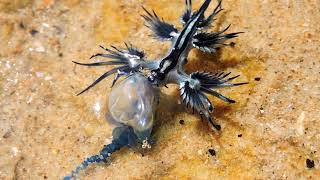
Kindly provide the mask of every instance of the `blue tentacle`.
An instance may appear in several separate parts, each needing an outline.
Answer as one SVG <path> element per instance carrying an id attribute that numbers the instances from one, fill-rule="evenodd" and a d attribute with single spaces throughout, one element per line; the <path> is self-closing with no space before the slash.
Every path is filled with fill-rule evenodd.
<path id="1" fill-rule="evenodd" d="M 64 177 L 63 180 L 67 180 L 76 179 L 81 170 L 83 170 L 89 166 L 90 164 L 95 163 L 99 163 L 105 160 L 99 155 L 95 155 L 93 156 L 92 156 L 88 158 L 81 163 L 81 165 L 77 166 L 75 170 L 72 171 L 71 175 L 67 176 Z"/>
<path id="2" fill-rule="evenodd" d="M 128 145 L 130 142 L 129 143 L 129 138 L 133 136 L 133 132 L 132 128 L 128 127 L 118 127 L 114 129 L 113 134 L 114 138 L 111 144 L 105 145 L 103 149 L 101 150 L 99 154 L 86 158 L 80 165 L 76 167 L 76 169 L 72 171 L 70 175 L 63 178 L 63 180 L 67 180 L 76 179 L 80 172 L 82 170 L 86 169 L 90 164 L 97 163 L 106 162 L 106 159 L 113 153 L 119 150 L 123 147 Z"/>

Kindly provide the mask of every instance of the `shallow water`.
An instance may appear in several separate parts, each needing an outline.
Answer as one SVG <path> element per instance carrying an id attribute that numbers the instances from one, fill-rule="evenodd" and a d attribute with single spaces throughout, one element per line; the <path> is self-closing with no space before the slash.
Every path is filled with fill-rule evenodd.
<path id="1" fill-rule="evenodd" d="M 195 50 L 189 60 L 187 70 L 226 71 L 242 75 L 236 82 L 249 81 L 249 85 L 227 89 L 221 89 L 220 92 L 236 100 L 236 104 L 229 105 L 211 97 L 215 105 L 214 117 L 222 125 L 222 131 L 218 133 L 210 129 L 207 123 L 183 108 L 179 100 L 177 87 L 172 86 L 162 91 L 167 95 L 160 102 L 154 136 L 157 142 L 144 156 L 126 148 L 112 156 L 110 165 L 94 165 L 81 175 L 89 179 L 211 179 L 215 177 L 219 179 L 270 179 L 297 179 L 319 179 L 320 117 L 319 54 L 320 50 L 319 23 L 320 15 L 318 11 L 320 5 L 317 0 L 309 1 L 279 1 L 275 2 L 259 1 L 223 1 L 223 7 L 227 10 L 220 14 L 212 30 L 222 29 L 231 23 L 230 31 L 245 31 L 235 40 L 235 47 L 225 47 L 215 55 L 206 55 Z M 90 62 L 89 57 L 100 51 L 98 45 L 108 46 L 112 44 L 122 46 L 123 41 L 130 42 L 146 51 L 148 58 L 152 59 L 161 57 L 165 54 L 169 44 L 159 42 L 149 37 L 150 31 L 143 26 L 141 5 L 155 9 L 158 15 L 179 25 L 178 17 L 183 10 L 184 1 L 122 0 L 118 1 L 110 0 L 69 0 L 65 1 L 47 0 L 20 0 L 12 1 L 2 0 L 0 4 L 0 171 L 0 179 L 58 179 L 67 174 L 86 157 L 96 153 L 107 143 L 111 141 L 112 126 L 105 121 L 106 100 L 110 92 L 112 77 L 79 97 L 74 96 L 109 68 L 89 68 L 76 66 L 70 61 Z M 309 169 L 306 165 L 306 159 L 313 160 L 316 167 Z M 212 156 L 208 149 L 214 149 L 216 154 Z M 201 2 L 197 0 L 194 3 L 197 8 Z M 216 6 L 211 5 L 211 10 Z"/>

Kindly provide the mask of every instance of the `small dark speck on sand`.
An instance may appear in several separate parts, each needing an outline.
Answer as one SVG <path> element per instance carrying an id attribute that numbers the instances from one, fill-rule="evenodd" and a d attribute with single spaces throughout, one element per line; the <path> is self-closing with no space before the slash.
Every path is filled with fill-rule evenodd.
<path id="1" fill-rule="evenodd" d="M 256 81 L 260 81 L 262 79 L 259 77 L 255 77 L 254 80 Z"/>
<path id="2" fill-rule="evenodd" d="M 3 136 L 4 139 L 9 138 L 11 134 L 11 131 L 7 131 L 9 132 L 6 132 Z"/>
<path id="3" fill-rule="evenodd" d="M 209 152 L 211 156 L 215 156 L 216 155 L 216 151 L 213 149 L 209 149 L 208 152 Z"/>
<path id="4" fill-rule="evenodd" d="M 20 21 L 19 26 L 21 29 L 25 29 L 25 26 L 22 21 L 21 23 Z"/>
<path id="5" fill-rule="evenodd" d="M 313 160 L 307 159 L 306 160 L 306 166 L 309 168 L 314 168 L 315 165 Z"/>
<path id="6" fill-rule="evenodd" d="M 184 120 L 179 120 L 179 124 L 184 125 L 185 121 L 184 123 Z"/>
<path id="7" fill-rule="evenodd" d="M 40 32 L 34 29 L 33 28 L 30 32 L 31 35 L 33 36 L 37 34 L 38 33 Z"/>
<path id="8" fill-rule="evenodd" d="M 236 43 L 235 42 L 231 42 L 230 45 L 232 47 L 234 47 Z"/>
<path id="9" fill-rule="evenodd" d="M 242 137 L 242 134 L 238 134 L 238 137 Z"/>

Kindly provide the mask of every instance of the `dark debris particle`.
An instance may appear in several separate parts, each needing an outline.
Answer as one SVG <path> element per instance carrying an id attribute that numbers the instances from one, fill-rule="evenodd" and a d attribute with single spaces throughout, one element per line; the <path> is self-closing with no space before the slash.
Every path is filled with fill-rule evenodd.
<path id="1" fill-rule="evenodd" d="M 59 57 L 63 57 L 63 53 L 59 53 L 58 55 Z"/>
<path id="2" fill-rule="evenodd" d="M 33 28 L 30 32 L 31 35 L 33 36 L 37 34 L 38 33 L 40 32 L 34 29 Z"/>
<path id="3" fill-rule="evenodd" d="M 313 160 L 307 159 L 306 160 L 306 166 L 309 168 L 314 168 L 315 165 Z"/>
<path id="4" fill-rule="evenodd" d="M 184 120 L 179 120 L 179 124 L 184 125 L 185 124 Z"/>
<path id="5" fill-rule="evenodd" d="M 11 132 L 9 131 L 7 132 L 3 135 L 3 137 L 4 139 L 9 138 L 11 134 Z"/>
<path id="6" fill-rule="evenodd" d="M 21 29 L 25 29 L 25 26 L 22 21 L 21 23 L 20 21 L 19 26 Z"/>
<path id="7" fill-rule="evenodd" d="M 233 47 L 237 44 L 235 42 L 231 42 L 230 45 L 232 47 Z"/>
<path id="8" fill-rule="evenodd" d="M 262 79 L 259 77 L 255 77 L 254 80 L 256 81 L 260 81 Z"/>
<path id="9" fill-rule="evenodd" d="M 213 149 L 209 149 L 208 152 L 209 152 L 211 156 L 216 156 L 216 151 Z"/>
<path id="10" fill-rule="evenodd" d="M 238 134 L 238 137 L 242 137 L 242 134 Z"/>
<path id="11" fill-rule="evenodd" d="M 216 130 L 220 131 L 221 130 L 221 126 L 220 125 L 216 125 L 215 128 Z"/>
<path id="12" fill-rule="evenodd" d="M 44 179 L 47 179 L 49 177 L 45 176 L 44 175 Z"/>

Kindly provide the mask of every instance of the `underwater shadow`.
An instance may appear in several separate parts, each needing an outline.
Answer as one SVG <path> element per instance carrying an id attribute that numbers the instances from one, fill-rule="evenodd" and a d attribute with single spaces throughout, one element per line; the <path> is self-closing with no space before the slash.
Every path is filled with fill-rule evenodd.
<path id="1" fill-rule="evenodd" d="M 171 122 L 172 119 L 178 114 L 182 113 L 186 111 L 186 109 L 183 104 L 179 104 L 179 98 L 180 98 L 178 89 L 173 92 L 174 93 L 168 94 L 160 93 L 160 101 L 156 111 L 156 118 L 157 120 L 154 127 L 153 131 L 156 132 L 161 125 Z"/>
<path id="2" fill-rule="evenodd" d="M 196 49 L 193 52 L 193 57 L 186 65 L 186 71 L 189 73 L 197 71 L 205 71 L 213 73 L 224 71 L 229 68 L 232 68 L 237 67 L 245 63 L 245 62 L 241 56 L 235 56 L 230 54 L 233 50 L 235 54 L 239 55 L 243 54 L 237 48 L 236 50 L 236 46 L 223 46 L 214 53 L 206 53 Z M 229 49 L 225 49 L 227 48 L 231 48 L 231 50 Z"/>
<path id="3" fill-rule="evenodd" d="M 161 94 L 161 100 L 158 106 L 157 111 L 156 122 L 152 132 L 158 132 L 161 126 L 171 123 L 176 123 L 171 121 L 176 120 L 175 116 L 179 116 L 183 113 L 187 113 L 191 116 L 195 116 L 199 121 L 197 124 L 199 133 L 213 133 L 217 138 L 221 131 L 218 131 L 212 127 L 209 122 L 205 118 L 200 116 L 195 110 L 193 113 L 191 108 L 187 108 L 182 102 L 180 104 L 180 93 L 177 88 L 173 93 L 169 94 Z M 224 104 L 220 104 L 215 107 L 214 111 L 211 115 L 212 119 L 217 119 L 219 124 L 222 118 L 225 122 L 225 120 L 230 124 L 234 126 L 241 126 L 233 121 L 227 116 L 230 112 L 234 110 L 230 104 L 226 103 Z M 153 137 L 156 141 L 157 137 L 156 133 L 152 133 L 155 135 Z"/>
<path id="4" fill-rule="evenodd" d="M 212 53 L 207 53 L 203 52 L 200 50 L 196 49 L 192 50 L 193 54 L 193 58 L 191 59 L 199 59 L 190 61 L 186 64 L 186 71 L 188 72 L 192 72 L 200 70 L 211 72 L 217 72 L 230 68 L 235 67 L 245 62 L 240 61 L 239 58 L 229 56 L 226 58 L 222 59 L 224 49 L 227 48 L 235 49 L 237 44 L 236 42 L 238 37 L 237 37 L 233 39 L 229 39 L 226 41 L 230 44 L 227 46 L 222 45 L 222 46 L 217 48 L 217 51 Z M 219 18 L 215 19 L 213 28 L 208 29 L 207 32 L 218 32 L 226 28 L 229 25 L 223 25 L 227 20 L 227 16 L 229 11 L 225 10 L 219 13 Z M 228 31 L 224 33 L 230 33 L 239 32 L 236 30 L 228 30 Z"/>

